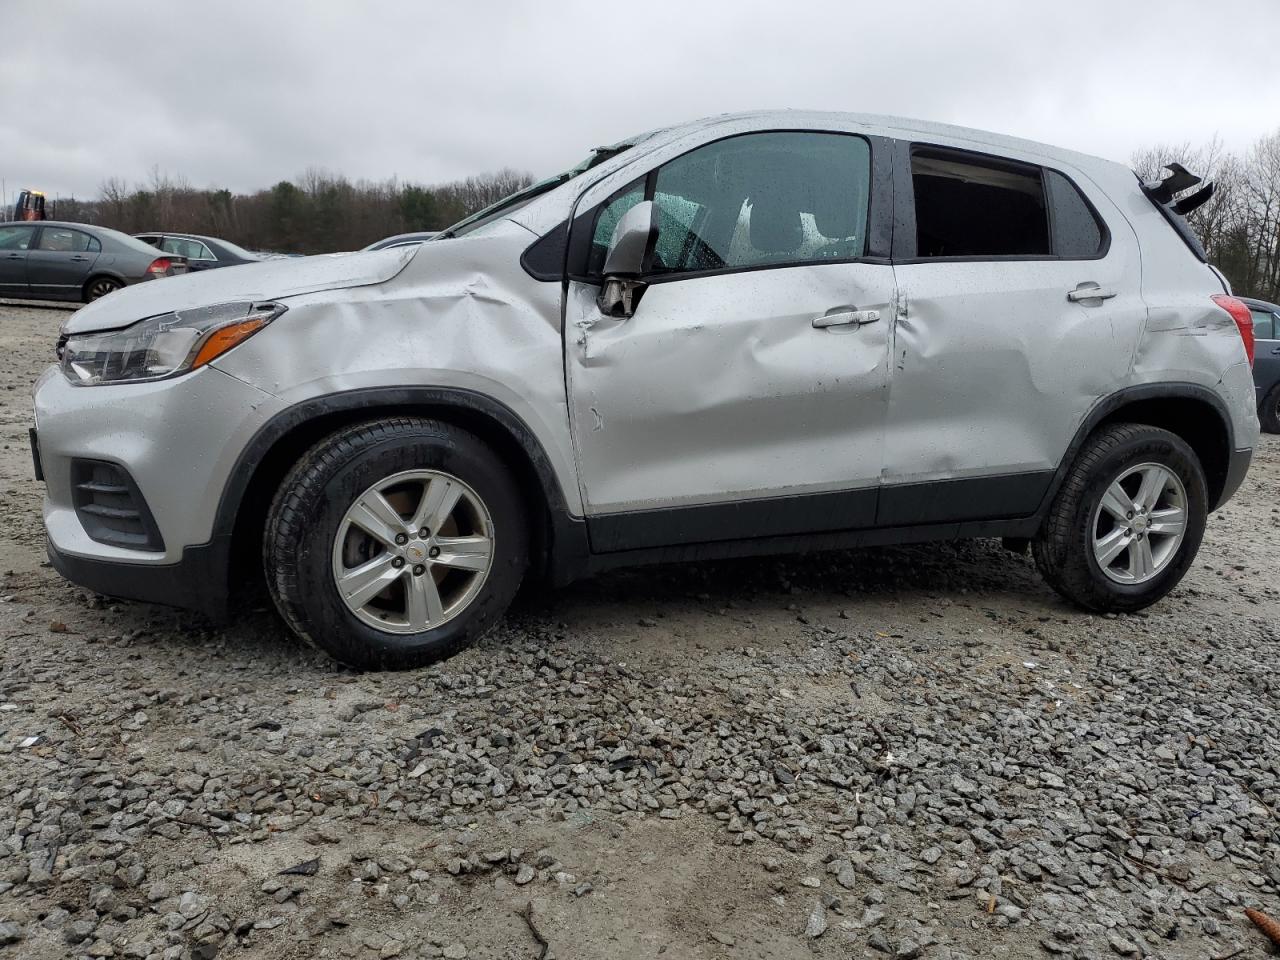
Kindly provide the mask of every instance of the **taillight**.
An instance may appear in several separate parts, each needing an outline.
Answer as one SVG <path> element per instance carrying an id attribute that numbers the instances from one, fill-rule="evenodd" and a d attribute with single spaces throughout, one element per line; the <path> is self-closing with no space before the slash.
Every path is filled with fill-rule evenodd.
<path id="1" fill-rule="evenodd" d="M 171 261 L 167 258 L 157 258 L 149 266 L 147 272 L 154 277 L 162 277 L 166 275 L 171 268 Z"/>
<path id="2" fill-rule="evenodd" d="M 1247 305 L 1235 297 L 1223 294 L 1217 294 L 1210 298 L 1230 315 L 1237 325 L 1245 350 L 1249 364 L 1253 367 L 1255 355 L 1255 344 L 1254 327 L 1251 313 Z"/>

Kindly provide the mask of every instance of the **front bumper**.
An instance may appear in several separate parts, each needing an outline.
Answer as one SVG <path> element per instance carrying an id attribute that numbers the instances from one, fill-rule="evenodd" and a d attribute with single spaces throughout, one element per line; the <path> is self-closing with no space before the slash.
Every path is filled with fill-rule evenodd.
<path id="1" fill-rule="evenodd" d="M 228 578 L 230 543 L 228 538 L 220 538 L 200 546 L 184 548 L 180 561 L 169 564 L 142 564 L 75 556 L 60 551 L 48 537 L 46 543 L 49 561 L 59 574 L 69 581 L 106 596 L 163 604 L 194 610 L 218 619 L 226 617 L 229 588 Z"/>
<path id="2" fill-rule="evenodd" d="M 214 529 L 218 506 L 235 462 L 251 437 L 282 406 L 275 396 L 208 366 L 188 376 L 150 383 L 89 387 L 74 387 L 53 367 L 37 383 L 34 398 L 37 432 L 33 451 L 46 482 L 43 516 L 50 561 L 66 578 L 102 594 L 182 606 L 215 614 L 224 608 L 228 584 L 229 530 Z M 143 505 L 157 535 L 145 544 L 106 534 L 85 519 L 83 463 L 116 464 L 136 495 L 131 506 Z"/>

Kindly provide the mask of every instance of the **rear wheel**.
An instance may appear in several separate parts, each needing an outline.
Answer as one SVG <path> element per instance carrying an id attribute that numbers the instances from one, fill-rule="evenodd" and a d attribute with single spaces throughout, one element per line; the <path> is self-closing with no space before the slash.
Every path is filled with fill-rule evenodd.
<path id="1" fill-rule="evenodd" d="M 83 298 L 85 302 L 92 302 L 124 286 L 117 280 L 106 276 L 99 276 L 88 281 L 83 290 Z"/>
<path id="2" fill-rule="evenodd" d="M 1268 393 L 1261 406 L 1259 412 L 1259 417 L 1262 429 L 1269 433 L 1275 434 L 1280 433 L 1280 384 L 1278 384 Z"/>
<path id="3" fill-rule="evenodd" d="M 1207 514 L 1207 493 L 1203 470 L 1195 454 L 1182 439 L 1165 430 L 1139 424 L 1119 424 L 1102 429 L 1087 441 L 1053 502 L 1039 537 L 1033 544 L 1033 556 L 1044 578 L 1063 596 L 1090 610 L 1122 612 L 1140 609 L 1160 599 L 1178 583 L 1194 559 L 1202 537 Z"/>
<path id="4" fill-rule="evenodd" d="M 468 432 L 437 421 L 405 418 L 357 425 L 326 439 L 305 455 L 284 480 L 270 510 L 264 549 L 269 588 L 283 616 L 298 634 L 344 663 L 362 669 L 405 669 L 445 659 L 474 641 L 500 617 L 516 593 L 527 564 L 527 529 L 519 495 L 504 465 L 490 449 Z"/>

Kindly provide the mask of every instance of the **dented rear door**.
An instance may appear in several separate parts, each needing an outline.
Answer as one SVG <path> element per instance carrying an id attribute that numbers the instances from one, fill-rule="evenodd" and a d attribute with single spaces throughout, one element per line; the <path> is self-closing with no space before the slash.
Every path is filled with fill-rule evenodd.
<path id="1" fill-rule="evenodd" d="M 988 163 L 988 158 L 961 154 L 924 168 L 924 173 L 955 177 L 946 210 L 907 239 L 922 248 L 906 250 L 895 233 L 895 264 L 900 296 L 893 331 L 893 364 L 879 521 L 884 526 L 1029 516 L 1036 511 L 1081 421 L 1099 399 L 1126 381 L 1147 314 L 1140 287 L 1141 268 L 1135 234 L 1115 205 L 1082 174 L 1064 167 L 1065 174 L 1025 163 L 1006 169 L 993 161 L 988 181 L 981 169 L 966 171 L 943 163 Z M 987 229 L 1011 175 L 1042 178 L 1054 236 L 1048 248 L 1023 255 L 925 255 L 949 249 L 937 235 L 971 220 Z M 957 184 L 988 191 L 971 204 Z M 898 195 L 910 196 L 913 178 L 904 172 Z M 1101 235 L 1092 234 L 1089 213 L 1095 213 Z"/>

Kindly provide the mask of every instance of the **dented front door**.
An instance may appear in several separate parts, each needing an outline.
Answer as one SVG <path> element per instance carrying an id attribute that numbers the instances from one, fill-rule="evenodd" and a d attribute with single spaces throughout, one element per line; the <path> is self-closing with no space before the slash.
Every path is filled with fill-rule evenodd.
<path id="1" fill-rule="evenodd" d="M 872 525 L 882 459 L 894 283 L 889 265 L 845 262 L 811 264 L 669 280 L 649 285 L 633 317 L 621 320 L 602 316 L 596 305 L 598 285 L 570 282 L 566 318 L 566 361 L 572 429 L 593 546 L 597 551 Z"/>

